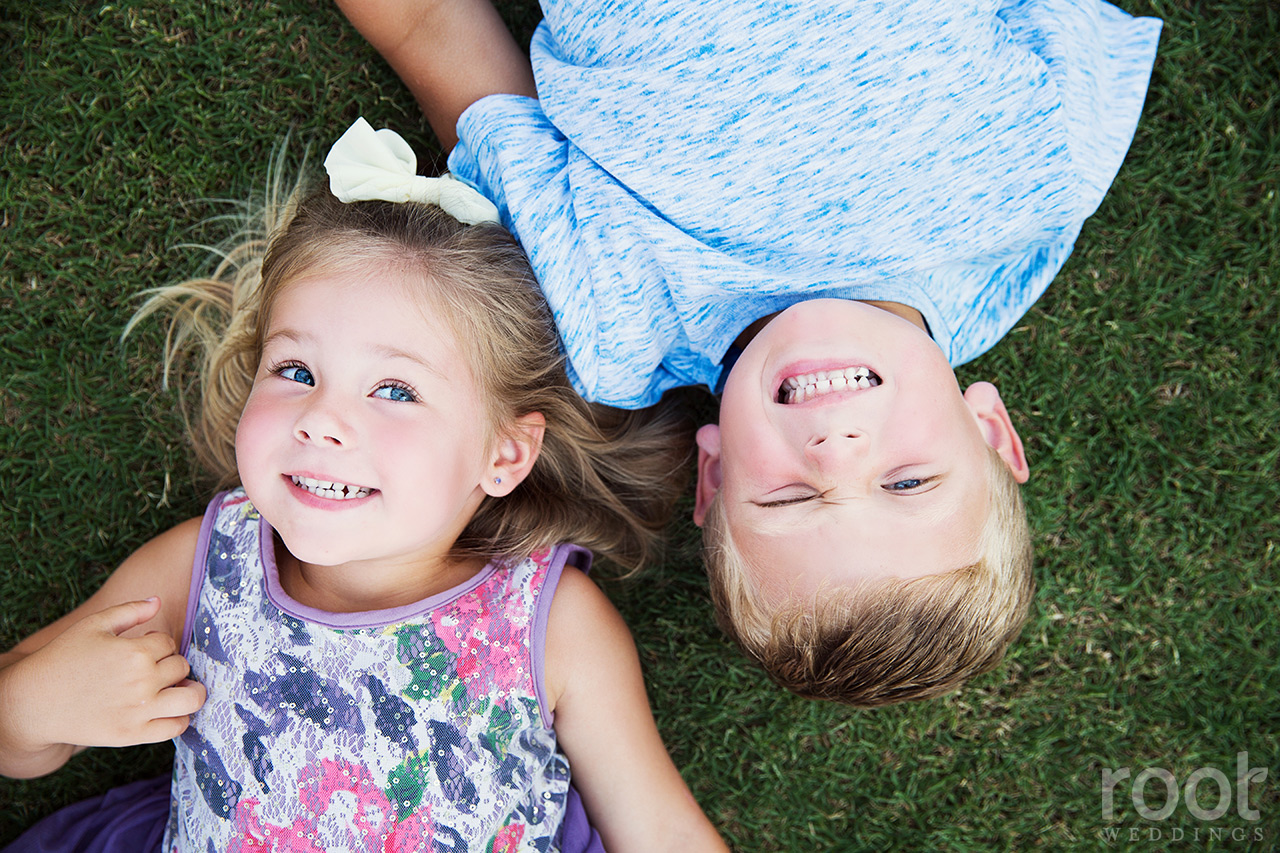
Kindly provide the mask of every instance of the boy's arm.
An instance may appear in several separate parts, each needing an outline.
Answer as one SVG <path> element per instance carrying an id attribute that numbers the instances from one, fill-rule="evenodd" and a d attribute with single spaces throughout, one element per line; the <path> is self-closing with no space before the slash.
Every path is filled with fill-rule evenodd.
<path id="1" fill-rule="evenodd" d="M 382 56 L 410 90 L 447 153 L 457 142 L 456 126 L 459 116 L 473 103 L 486 95 L 501 93 L 537 97 L 529 57 L 520 49 L 490 0 L 336 0 L 345 16 Z"/>
<path id="2" fill-rule="evenodd" d="M 29 778 L 53 772 L 86 746 L 120 746 L 162 741 L 180 734 L 205 698 L 204 686 L 186 679 L 190 668 L 178 649 L 184 624 L 192 563 L 201 522 L 197 517 L 149 541 L 124 562 L 89 600 L 0 655 L 0 775 Z"/>
<path id="3" fill-rule="evenodd" d="M 608 851 L 728 851 L 688 789 L 662 743 L 646 697 L 639 661 L 628 629 L 605 595 L 581 572 L 566 567 L 554 595 L 547 633 L 545 672 L 549 700 L 554 706 L 556 736 L 570 761 L 571 779 L 581 796 L 592 824 L 599 832 Z"/>

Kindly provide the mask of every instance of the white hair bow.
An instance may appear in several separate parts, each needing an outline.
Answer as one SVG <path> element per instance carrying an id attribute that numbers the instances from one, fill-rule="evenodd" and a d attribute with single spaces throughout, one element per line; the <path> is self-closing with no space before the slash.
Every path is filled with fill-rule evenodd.
<path id="1" fill-rule="evenodd" d="M 416 157 L 407 141 L 390 129 L 374 130 L 363 117 L 357 119 L 333 145 L 324 161 L 332 193 L 343 202 L 378 200 L 401 203 L 408 201 L 435 204 L 455 218 L 468 225 L 500 221 L 496 206 L 468 184 L 447 173 L 435 179 L 416 174 Z"/>

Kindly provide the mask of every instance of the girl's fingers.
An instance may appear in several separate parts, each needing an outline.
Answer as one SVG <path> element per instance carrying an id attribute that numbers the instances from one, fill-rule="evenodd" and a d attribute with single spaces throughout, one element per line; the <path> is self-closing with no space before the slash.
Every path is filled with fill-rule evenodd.
<path id="1" fill-rule="evenodd" d="M 144 729 L 142 742 L 151 743 L 158 743 L 178 737 L 190 726 L 190 716 L 180 716 L 153 720 Z"/>
<path id="2" fill-rule="evenodd" d="M 189 662 L 183 657 L 175 653 L 158 661 L 156 667 L 157 681 L 162 689 L 177 686 L 187 681 L 190 671 Z"/>
<path id="3" fill-rule="evenodd" d="M 111 633 L 118 635 L 151 619 L 160 611 L 160 601 L 158 597 L 152 597 L 145 600 L 126 602 L 105 609 L 86 618 L 98 620 L 99 624 Z"/>
<path id="4" fill-rule="evenodd" d="M 165 719 L 173 719 L 189 717 L 202 707 L 206 698 L 206 688 L 198 682 L 187 680 L 180 684 L 161 691 L 152 707 L 154 715 L 153 723 Z"/>
<path id="5" fill-rule="evenodd" d="M 170 634 L 157 631 L 152 631 L 139 638 L 135 641 L 149 652 L 153 660 L 159 662 L 177 653 L 177 645 Z"/>

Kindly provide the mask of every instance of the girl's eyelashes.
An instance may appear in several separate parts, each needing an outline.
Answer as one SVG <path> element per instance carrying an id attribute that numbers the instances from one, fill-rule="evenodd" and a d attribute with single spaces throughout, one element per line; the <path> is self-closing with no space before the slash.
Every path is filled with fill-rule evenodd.
<path id="1" fill-rule="evenodd" d="M 398 402 L 418 402 L 420 398 L 414 389 L 406 383 L 398 381 L 385 381 L 370 395 L 377 398 L 390 400 Z"/>
<path id="2" fill-rule="evenodd" d="M 297 382 L 311 386 L 315 386 L 315 379 L 313 374 L 306 366 L 296 362 L 285 362 L 271 367 L 271 373 L 287 380 Z"/>
<path id="3" fill-rule="evenodd" d="M 369 396 L 398 402 L 420 402 L 420 397 L 413 387 L 399 380 L 383 380 Z M 287 361 L 272 365 L 269 372 L 286 380 L 314 387 L 316 382 L 313 372 L 303 364 L 295 361 Z"/>

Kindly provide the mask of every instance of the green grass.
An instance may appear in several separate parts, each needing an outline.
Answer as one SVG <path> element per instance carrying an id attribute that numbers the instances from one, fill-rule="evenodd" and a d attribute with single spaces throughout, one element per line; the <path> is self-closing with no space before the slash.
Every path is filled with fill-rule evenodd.
<path id="1" fill-rule="evenodd" d="M 738 850 L 1272 849 L 1280 845 L 1280 476 L 1280 336 L 1276 270 L 1280 269 L 1279 12 L 1268 3 L 1123 0 L 1126 8 L 1166 20 L 1146 112 L 1125 166 L 1052 289 L 1003 343 L 961 372 L 961 380 L 996 379 L 1027 443 L 1035 474 L 1026 488 L 1037 551 L 1039 596 L 1022 638 L 1003 666 L 958 694 L 929 703 L 865 713 L 797 699 L 771 687 L 720 638 L 712 624 L 691 525 L 674 527 L 672 557 L 641 583 L 609 587 L 637 636 L 660 726 L 693 791 Z M 321 149 L 358 114 L 399 129 L 421 147 L 429 134 L 406 91 L 329 4 L 300 0 L 258 5 L 211 0 L 76 6 L 37 0 L 0 9 L 5 66 L 0 103 L 0 643 L 5 648 L 85 598 L 123 557 L 156 532 L 201 510 L 207 493 L 190 460 L 171 395 L 160 392 L 155 329 L 118 343 L 137 291 L 193 273 L 200 259 L 173 247 L 214 234 L 196 224 L 222 209 L 199 198 L 244 198 L 262 183 L 268 153 L 284 131 Z M 1251 789 L 1260 820 L 1197 820 L 1183 804 L 1165 822 L 1143 820 L 1119 785 L 1115 819 L 1103 820 L 1102 769 L 1164 767 L 1181 783 L 1203 766 L 1233 777 L 1239 751 L 1271 774 Z M 90 750 L 51 778 L 0 782 L 0 844 L 58 806 L 167 768 L 169 748 Z M 539 14 L 527 0 L 503 9 L 526 37 Z M 1149 804 L 1164 802 L 1158 782 L 1147 787 Z"/>

